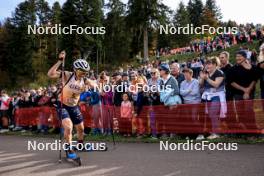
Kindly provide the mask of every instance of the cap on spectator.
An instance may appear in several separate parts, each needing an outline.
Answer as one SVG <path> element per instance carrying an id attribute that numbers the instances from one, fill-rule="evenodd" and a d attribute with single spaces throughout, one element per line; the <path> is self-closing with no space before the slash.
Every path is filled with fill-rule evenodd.
<path id="1" fill-rule="evenodd" d="M 247 58 L 247 54 L 245 50 L 241 50 L 237 52 L 236 55 L 240 55 L 245 58 Z"/>
<path id="2" fill-rule="evenodd" d="M 159 70 L 164 70 L 162 71 L 170 72 L 170 68 L 168 64 L 167 63 L 163 63 L 159 66 Z"/>

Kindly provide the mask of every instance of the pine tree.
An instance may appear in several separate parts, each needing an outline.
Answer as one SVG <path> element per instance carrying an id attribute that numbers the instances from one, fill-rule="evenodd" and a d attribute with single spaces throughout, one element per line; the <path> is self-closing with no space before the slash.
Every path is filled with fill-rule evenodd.
<path id="1" fill-rule="evenodd" d="M 10 75 L 10 78 L 12 82 L 11 86 L 17 86 L 22 85 L 31 81 L 34 80 L 34 75 L 32 69 L 32 56 L 34 52 L 34 48 L 36 44 L 35 35 L 33 34 L 28 34 L 27 29 L 28 25 L 32 25 L 36 24 L 36 5 L 35 0 L 27 0 L 27 1 L 20 3 L 15 10 L 13 16 L 10 20 L 10 24 L 8 28 L 9 32 L 11 36 L 7 45 L 8 48 L 12 48 L 8 52 L 6 59 L 8 60 L 8 71 Z"/>
<path id="2" fill-rule="evenodd" d="M 176 13 L 173 20 L 174 24 L 174 26 L 178 27 L 182 27 L 186 26 L 190 23 L 188 11 L 187 10 L 183 3 L 184 2 L 180 2 L 178 9 L 177 8 Z M 176 34 L 178 35 L 173 35 L 174 40 L 175 38 L 174 43 L 173 41 L 175 47 L 178 46 L 186 46 L 190 41 L 191 37 L 190 35 L 182 34 Z"/>
<path id="3" fill-rule="evenodd" d="M 78 14 L 77 4 L 79 4 L 79 0 L 67 0 L 63 5 L 62 7 L 61 14 L 60 18 L 62 27 L 73 25 L 77 25 L 80 23 L 78 23 L 80 19 L 80 14 Z M 80 45 L 78 39 L 78 37 L 76 33 L 72 33 L 74 34 L 62 34 L 61 37 L 61 43 L 59 51 L 60 50 L 66 50 L 67 55 L 66 56 L 66 66 L 70 65 L 73 61 L 73 57 L 75 57 L 76 53 L 73 53 L 77 50 L 80 50 Z"/>
<path id="4" fill-rule="evenodd" d="M 60 3 L 56 1 L 53 5 L 52 7 L 51 14 L 51 23 L 54 24 L 59 24 L 60 22 L 61 8 L 60 4 L 58 4 Z"/>
<path id="5" fill-rule="evenodd" d="M 51 14 L 51 10 L 49 6 L 48 2 L 47 2 L 44 0 L 36 0 L 36 12 L 38 19 L 38 21 L 40 25 L 44 25 L 48 24 L 49 20 L 50 22 Z"/>
<path id="6" fill-rule="evenodd" d="M 83 27 L 101 27 L 102 25 L 103 13 L 102 8 L 104 3 L 100 0 L 67 0 L 63 5 L 61 14 L 60 18 L 61 20 L 62 26 L 66 26 L 75 25 Z M 68 65 L 75 59 L 79 57 L 86 58 L 91 52 L 90 56 L 94 58 L 97 57 L 97 52 L 102 46 L 102 36 L 98 35 L 93 35 L 85 34 L 79 35 L 75 33 L 69 35 L 62 35 L 61 45 L 61 49 L 65 49 L 67 53 L 67 58 Z"/>
<path id="7" fill-rule="evenodd" d="M 219 24 L 221 18 L 222 18 L 220 10 L 217 6 L 215 0 L 207 0 L 203 11 L 202 19 L 202 23 L 208 25 L 212 26 L 213 27 L 217 27 Z"/>
<path id="8" fill-rule="evenodd" d="M 222 18 L 221 10 L 217 5 L 215 0 L 206 0 L 205 7 L 206 10 L 207 8 L 210 12 L 211 10 L 211 12 L 216 20 L 221 20 Z"/>
<path id="9" fill-rule="evenodd" d="M 125 4 L 124 4 L 119 0 L 110 0 L 106 6 L 109 11 L 106 15 L 106 18 L 104 22 L 104 26 L 106 27 L 107 35 L 105 35 L 104 40 L 104 44 L 105 56 L 107 60 L 107 61 L 112 62 L 120 63 L 121 60 L 128 59 L 129 57 L 129 47 L 131 38 L 126 26 L 125 19 Z"/>
<path id="10" fill-rule="evenodd" d="M 148 47 L 149 43 L 148 38 L 149 32 L 152 27 L 165 22 L 167 18 L 168 7 L 163 4 L 160 0 L 129 0 L 128 3 L 127 22 L 131 29 L 132 29 L 134 37 L 132 43 L 133 47 L 135 47 L 134 50 L 135 53 L 139 52 L 142 45 L 141 46 L 141 42 L 143 38 L 143 46 L 144 60 L 148 60 Z"/>
<path id="11" fill-rule="evenodd" d="M 101 0 L 83 0 L 81 4 L 80 13 L 81 17 L 80 26 L 87 27 L 87 26 L 96 27 L 102 27 L 103 13 L 103 1 Z M 80 37 L 80 45 L 81 43 L 80 53 L 82 58 L 88 57 L 89 54 L 92 59 L 98 58 L 97 59 L 101 58 L 103 36 L 101 35 L 90 35 L 84 34 L 78 37 Z"/>
<path id="12" fill-rule="evenodd" d="M 47 61 L 49 66 L 50 66 L 55 63 L 56 60 L 59 53 L 59 49 L 61 37 L 61 35 L 57 35 L 59 34 L 55 35 L 49 35 L 48 38 L 49 38 L 48 43 L 48 61 Z M 55 2 L 52 7 L 51 10 L 50 25 L 53 26 L 56 24 L 60 24 L 61 22 L 60 18 L 61 12 L 61 7 L 59 3 L 60 2 Z"/>
<path id="13" fill-rule="evenodd" d="M 48 78 L 46 74 L 48 70 L 48 64 L 49 46 L 50 48 L 49 42 L 53 37 L 52 35 L 44 34 L 36 34 L 35 37 L 35 43 L 34 52 L 32 56 L 32 68 L 33 70 L 35 83 L 44 85 L 47 82 Z M 36 11 L 37 19 L 39 26 L 44 27 L 48 26 L 50 25 L 51 17 L 51 10 L 48 3 L 44 0 L 36 0 Z"/>
<path id="14" fill-rule="evenodd" d="M 11 32 L 9 31 L 14 30 L 10 28 L 14 28 L 12 24 L 11 26 L 10 18 L 7 18 L 3 25 L 1 23 L 0 30 L 0 73 L 1 77 L 0 82 L 0 89 L 9 88 L 10 88 L 12 84 L 11 79 L 10 71 L 9 70 L 11 65 L 10 64 L 10 60 L 8 60 L 12 57 L 11 54 L 10 49 L 12 48 L 8 48 L 10 42 L 11 36 Z"/>
<path id="15" fill-rule="evenodd" d="M 202 22 L 203 5 L 202 1 L 200 0 L 189 0 L 187 7 L 187 10 L 189 15 L 190 21 L 194 26 L 195 27 L 201 26 Z"/>

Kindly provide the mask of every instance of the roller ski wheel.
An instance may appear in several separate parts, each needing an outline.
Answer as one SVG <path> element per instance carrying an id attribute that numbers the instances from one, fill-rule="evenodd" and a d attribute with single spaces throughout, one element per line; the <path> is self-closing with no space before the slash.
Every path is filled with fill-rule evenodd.
<path id="1" fill-rule="evenodd" d="M 70 152 L 66 151 L 66 159 L 67 161 L 72 163 L 77 166 L 81 166 L 82 165 L 81 158 L 75 153 L 77 152 L 68 153 Z"/>
<path id="2" fill-rule="evenodd" d="M 67 158 L 67 161 L 72 163 L 76 166 L 81 166 L 82 164 L 81 159 L 82 158 L 78 157 L 74 159 Z"/>

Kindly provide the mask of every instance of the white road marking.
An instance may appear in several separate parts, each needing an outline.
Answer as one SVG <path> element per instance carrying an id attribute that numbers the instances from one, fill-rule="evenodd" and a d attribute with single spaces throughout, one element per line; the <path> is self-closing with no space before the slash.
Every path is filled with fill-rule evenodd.
<path id="1" fill-rule="evenodd" d="M 0 154 L 0 158 L 1 158 L 12 156 L 20 154 L 18 153 L 2 153 L 4 154 Z"/>
<path id="2" fill-rule="evenodd" d="M 6 166 L 2 167 L 0 167 L 0 172 L 5 172 L 9 170 L 12 170 L 21 168 L 25 167 L 32 166 L 35 164 L 37 164 L 41 162 L 44 162 L 42 161 L 32 161 L 28 162 L 24 162 L 16 164 Z"/>
<path id="3" fill-rule="evenodd" d="M 69 168 L 68 163 L 64 162 L 61 164 L 56 165 L 54 162 L 48 163 L 49 161 L 48 160 L 30 161 L 29 157 L 36 155 L 34 154 L 28 154 L 10 153 L 2 152 L 1 150 L 1 156 L 5 157 L 4 158 L 0 158 L 0 163 L 17 162 L 14 164 L 10 164 L 6 166 L 0 167 L 0 175 L 3 174 L 6 176 L 38 176 L 57 175 L 61 175 L 66 174 L 72 172 L 74 172 L 73 176 L 99 176 L 104 175 L 110 172 L 120 169 L 121 167 L 100 168 L 96 165 L 88 166 L 75 167 L 73 166 Z M 57 165 L 59 168 L 58 170 L 56 167 Z M 65 169 L 65 167 L 67 163 L 67 167 Z M 20 160 L 20 162 L 17 161 Z"/>
<path id="4" fill-rule="evenodd" d="M 181 171 L 177 171 L 177 172 L 170 173 L 163 176 L 173 176 L 181 174 Z"/>
<path id="5" fill-rule="evenodd" d="M 12 156 L 3 158 L 0 158 L 0 163 L 4 161 L 9 160 L 21 158 L 31 157 L 35 155 L 36 154 L 22 154 L 20 155 L 16 154 L 16 156 Z"/>

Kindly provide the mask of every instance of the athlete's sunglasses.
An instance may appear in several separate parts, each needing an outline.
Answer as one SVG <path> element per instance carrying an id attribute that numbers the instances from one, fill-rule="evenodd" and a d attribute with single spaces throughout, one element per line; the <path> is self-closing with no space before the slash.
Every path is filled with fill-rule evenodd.
<path id="1" fill-rule="evenodd" d="M 77 75 L 84 77 L 88 75 L 88 72 L 84 71 L 80 69 L 77 69 L 76 71 Z"/>

